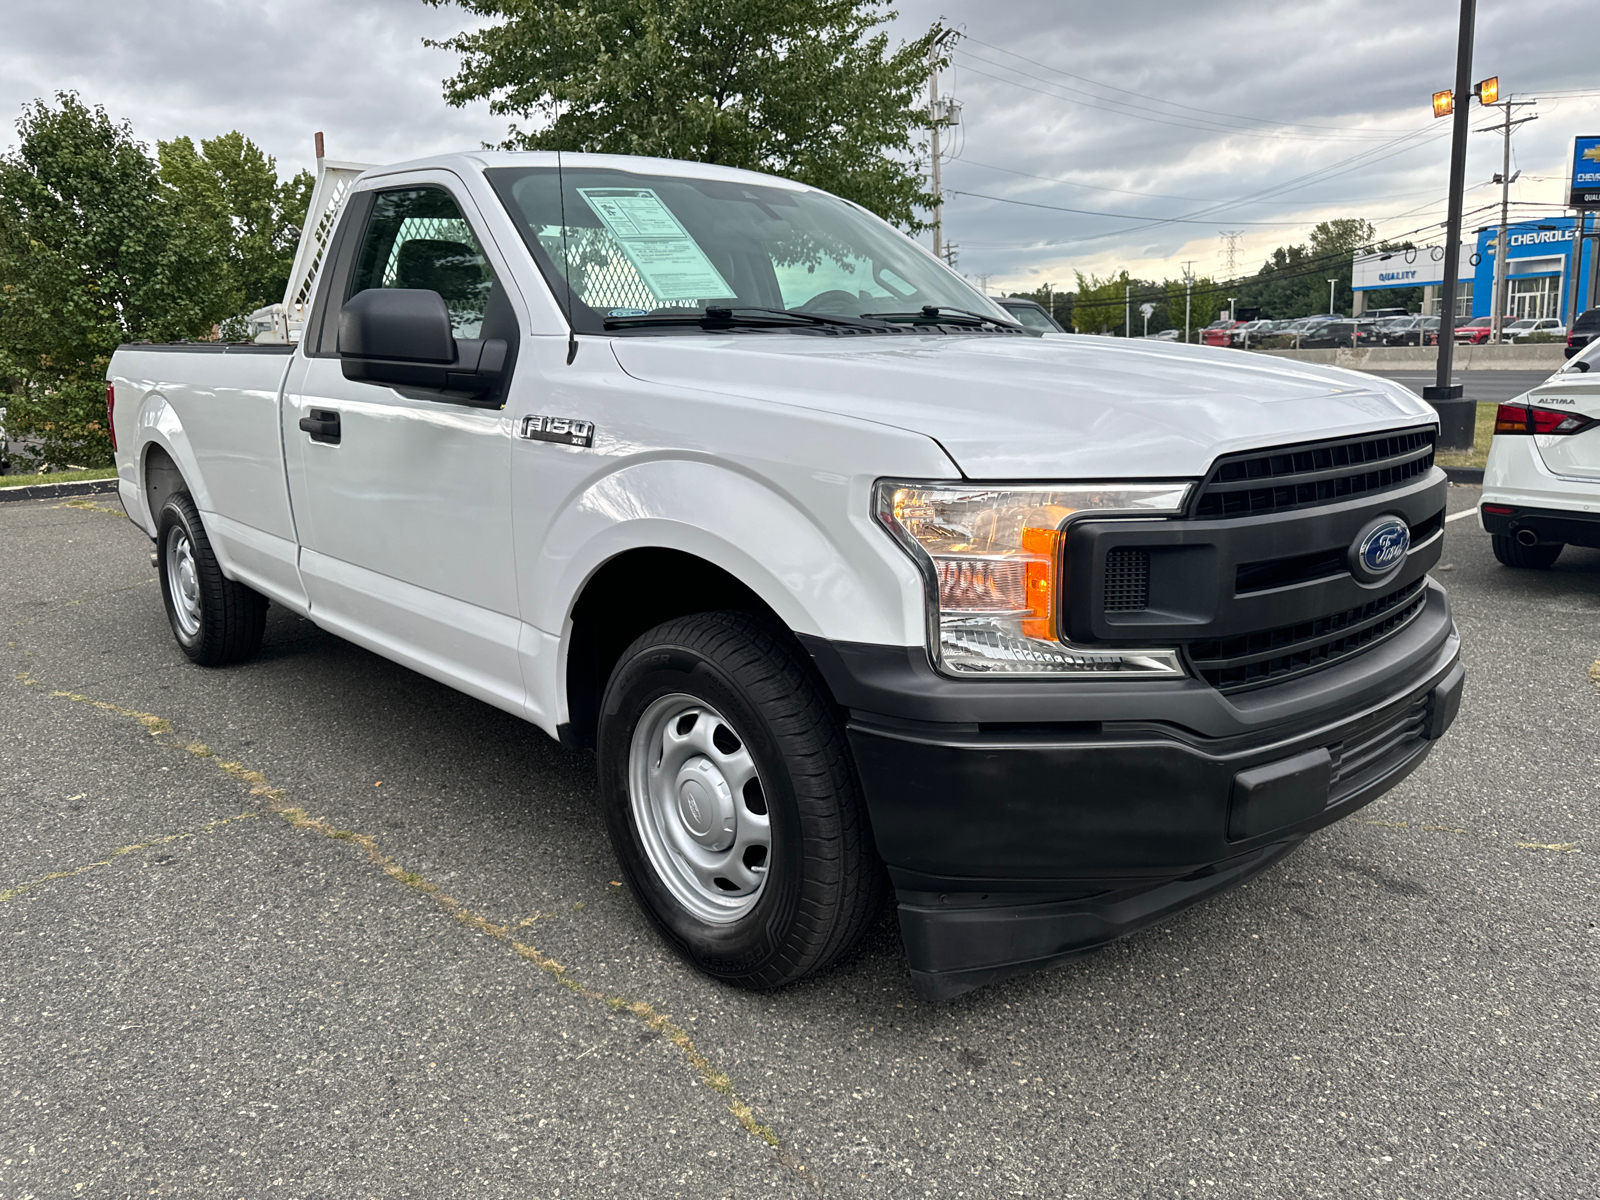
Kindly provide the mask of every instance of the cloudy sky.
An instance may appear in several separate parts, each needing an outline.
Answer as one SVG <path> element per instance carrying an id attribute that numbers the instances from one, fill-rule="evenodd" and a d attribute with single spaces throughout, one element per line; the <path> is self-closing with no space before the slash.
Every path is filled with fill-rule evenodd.
<path id="1" fill-rule="evenodd" d="M 1250 271 L 1277 245 L 1303 241 L 1312 223 L 1336 216 L 1364 216 L 1383 233 L 1425 238 L 1443 220 L 1450 122 L 1430 118 L 1428 94 L 1453 83 L 1455 5 L 1366 0 L 1270 5 L 1161 0 L 1116 4 L 1055 0 L 900 0 L 894 32 L 908 38 L 942 17 L 965 33 L 940 89 L 964 102 L 963 124 L 945 168 L 947 238 L 959 245 L 959 269 L 997 289 L 1071 285 L 1074 271 L 1175 277 L 1189 260 L 1198 274 L 1223 274 L 1223 230 L 1239 231 L 1237 269 Z M 312 164 L 312 132 L 326 130 L 330 157 L 383 163 L 500 139 L 506 126 L 481 104 L 452 110 L 439 98 L 454 57 L 421 43 L 463 29 L 465 13 L 410 0 L 54 0 L 47 4 L 9 4 L 0 49 L 0 113 L 14 116 L 28 100 L 67 88 L 129 120 L 145 141 L 239 129 L 275 156 L 284 172 Z M 1502 91 L 1538 97 L 1535 120 L 1513 136 L 1514 212 L 1527 217 L 1557 213 L 1574 135 L 1600 134 L 1599 30 L 1592 0 L 1480 0 L 1474 78 L 1498 74 Z M 1499 199 L 1500 137 L 1474 133 L 1469 161 L 1468 228 L 1491 222 L 1491 212 L 1470 213 Z M 1490 124 L 1498 112 L 1475 113 L 1474 127 Z M 15 139 L 0 126 L 0 146 Z"/>

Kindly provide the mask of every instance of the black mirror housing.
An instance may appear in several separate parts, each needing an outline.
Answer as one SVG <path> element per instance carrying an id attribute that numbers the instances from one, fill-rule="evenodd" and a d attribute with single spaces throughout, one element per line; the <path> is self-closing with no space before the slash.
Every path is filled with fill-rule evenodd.
<path id="1" fill-rule="evenodd" d="M 344 377 L 349 380 L 481 396 L 499 387 L 507 358 L 507 345 L 503 339 L 455 339 L 449 313 L 441 296 L 436 291 L 417 289 L 369 289 L 349 298 L 340 311 L 337 345 Z"/>

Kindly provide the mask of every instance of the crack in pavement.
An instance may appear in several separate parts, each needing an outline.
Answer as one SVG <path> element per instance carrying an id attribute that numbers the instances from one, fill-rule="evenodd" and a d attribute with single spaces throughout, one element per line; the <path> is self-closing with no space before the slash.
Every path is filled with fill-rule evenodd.
<path id="1" fill-rule="evenodd" d="M 587 987 L 562 963 L 513 935 L 511 926 L 495 923 L 471 909 L 417 872 L 410 871 L 383 851 L 373 836 L 339 827 L 293 803 L 285 789 L 272 785 L 263 774 L 237 761 L 220 759 L 205 743 L 161 736 L 172 733 L 171 721 L 153 714 L 66 690 L 47 691 L 49 698 L 67 700 L 139 722 L 159 745 L 187 753 L 198 759 L 214 759 L 219 770 L 246 787 L 266 814 L 280 817 L 296 830 L 360 847 L 369 863 L 391 879 L 434 902 L 460 924 L 504 945 L 577 997 L 605 1004 L 610 1010 L 627 1013 L 677 1048 L 702 1085 L 723 1097 L 738 1127 L 776 1150 L 779 1163 L 818 1187 L 814 1174 L 786 1150 L 776 1132 L 755 1120 L 755 1110 L 738 1095 L 728 1075 L 717 1068 L 695 1044 L 685 1029 L 647 1002 Z M 74 870 L 55 873 L 0 894 L 5 901 L 45 881 L 68 878 L 110 863 L 119 855 L 196 834 L 222 824 L 260 815 L 253 812 L 213 822 L 200 829 L 117 850 L 104 860 Z M 24 671 L 14 677 L 26 687 L 43 688 L 42 683 Z M 517 927 L 526 927 L 532 920 L 523 920 Z"/>
<path id="2" fill-rule="evenodd" d="M 0 904 L 9 901 L 43 884 L 81 875 L 96 868 L 110 865 L 118 858 L 139 851 L 195 837 L 219 827 L 240 821 L 257 818 L 260 814 L 253 812 L 244 812 L 237 815 L 208 822 L 196 829 L 157 837 L 146 841 L 119 847 L 110 852 L 110 857 L 72 869 L 54 872 L 9 888 L 0 889 Z"/>

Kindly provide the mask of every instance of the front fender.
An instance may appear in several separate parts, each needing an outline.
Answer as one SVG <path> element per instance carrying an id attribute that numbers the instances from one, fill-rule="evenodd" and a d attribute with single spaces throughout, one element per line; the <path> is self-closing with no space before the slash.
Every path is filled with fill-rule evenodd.
<path id="1" fill-rule="evenodd" d="M 673 549 L 710 562 L 746 584 L 796 633 L 889 645 L 921 644 L 926 636 L 922 584 L 912 563 L 870 519 L 872 478 L 805 474 L 806 495 L 787 495 L 771 483 L 719 464 L 687 459 L 664 459 L 632 464 L 595 481 L 564 509 L 547 531 L 536 568 L 527 573 L 530 621 L 539 628 L 564 635 L 572 609 L 589 579 L 610 559 L 635 548 Z"/>

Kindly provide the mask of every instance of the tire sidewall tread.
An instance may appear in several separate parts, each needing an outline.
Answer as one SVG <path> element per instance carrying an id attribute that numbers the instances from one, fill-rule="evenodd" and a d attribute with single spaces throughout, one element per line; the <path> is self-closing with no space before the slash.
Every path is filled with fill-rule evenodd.
<path id="1" fill-rule="evenodd" d="M 608 831 L 634 897 L 667 940 L 701 970 L 737 985 L 758 990 L 781 986 L 826 967 L 855 942 L 880 907 L 884 871 L 876 856 L 839 716 L 792 637 L 750 614 L 721 612 L 678 618 L 643 634 L 622 656 L 603 697 L 597 750 L 601 800 Z M 732 723 L 757 762 L 773 827 L 772 863 L 766 888 L 750 913 L 727 925 L 712 925 L 694 917 L 673 900 L 648 863 L 635 830 L 628 787 L 628 759 L 636 720 L 656 697 L 680 690 L 703 698 Z"/>

